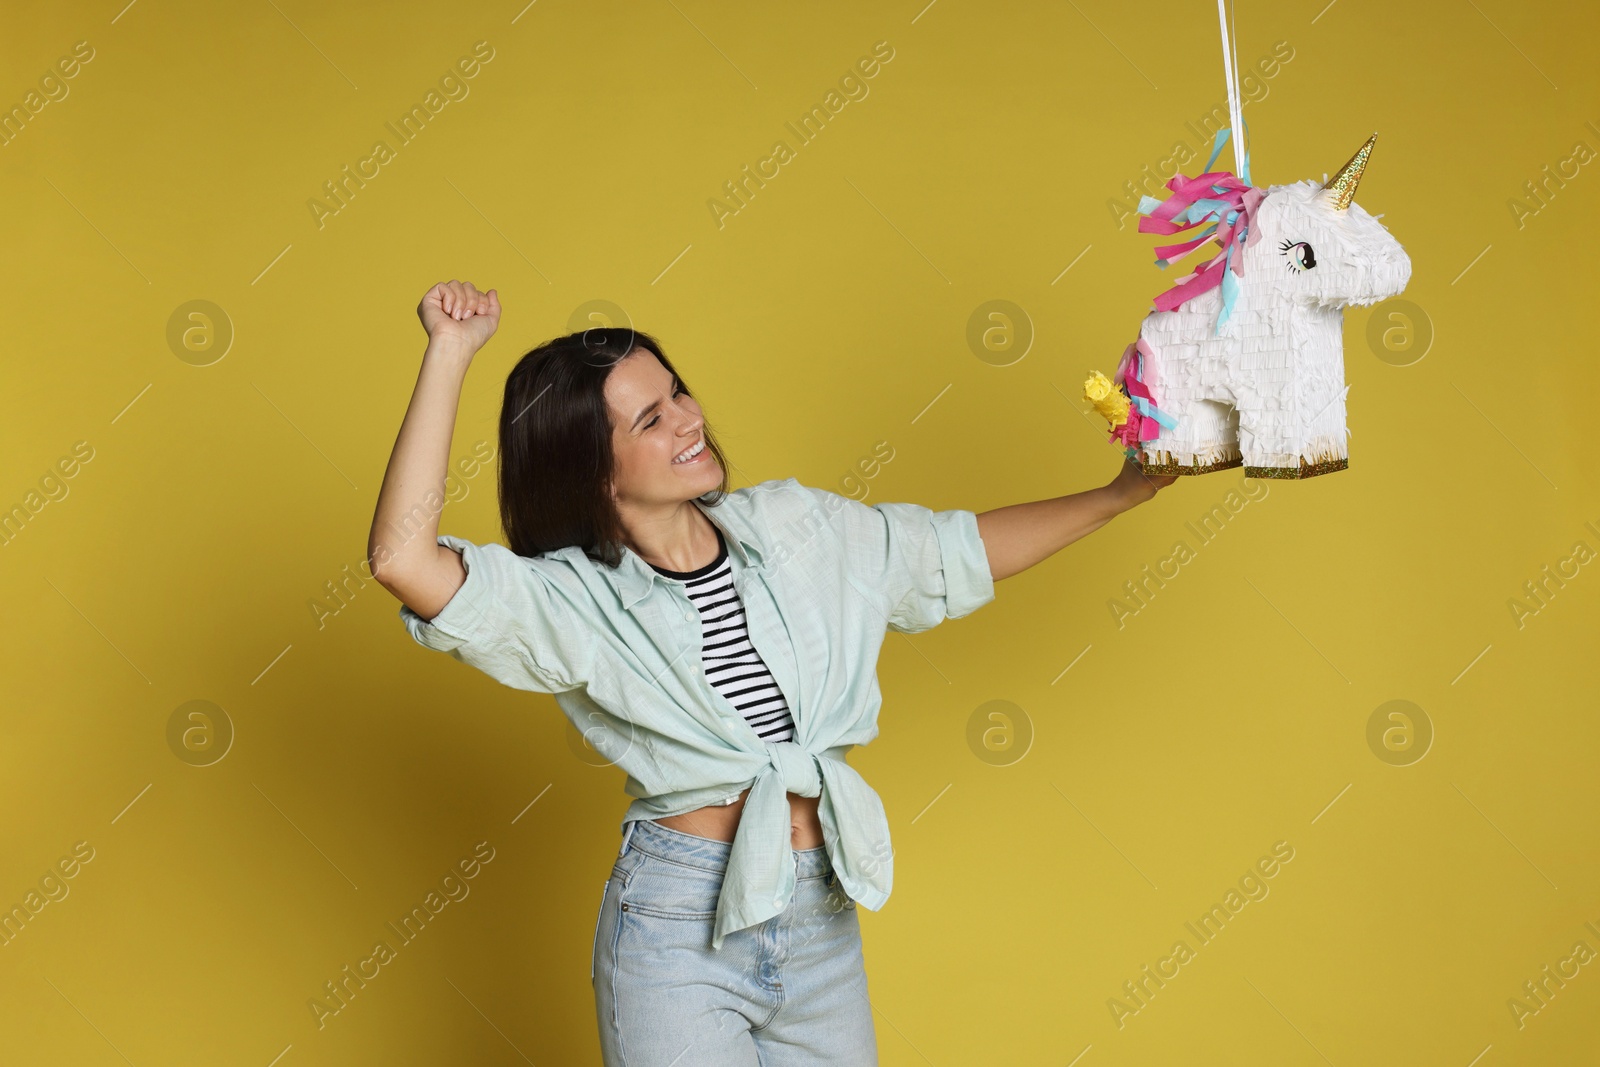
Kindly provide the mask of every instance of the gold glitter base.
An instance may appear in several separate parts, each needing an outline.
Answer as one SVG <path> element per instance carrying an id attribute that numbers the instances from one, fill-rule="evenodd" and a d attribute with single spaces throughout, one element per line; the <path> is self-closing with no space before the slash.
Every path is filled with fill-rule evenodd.
<path id="1" fill-rule="evenodd" d="M 1167 475 L 1198 475 L 1243 466 L 1242 456 L 1233 456 L 1205 465 L 1187 465 L 1175 463 L 1159 463 L 1145 462 L 1141 463 L 1141 471 L 1146 474 Z"/>
<path id="2" fill-rule="evenodd" d="M 1139 465 L 1144 474 L 1185 476 L 1199 475 L 1243 466 L 1245 476 L 1251 478 L 1304 479 L 1348 468 L 1348 459 L 1343 457 L 1321 459 L 1313 462 L 1301 457 L 1296 467 L 1268 467 L 1245 465 L 1242 456 L 1234 455 L 1205 465 L 1170 462 L 1162 463 L 1142 459 Z M 1161 453 L 1170 457 L 1171 453 Z"/>
<path id="3" fill-rule="evenodd" d="M 1325 460 L 1314 463 L 1308 463 L 1302 458 L 1298 467 L 1245 467 L 1245 477 L 1257 478 L 1304 479 L 1348 468 L 1348 459 L 1342 458 Z"/>

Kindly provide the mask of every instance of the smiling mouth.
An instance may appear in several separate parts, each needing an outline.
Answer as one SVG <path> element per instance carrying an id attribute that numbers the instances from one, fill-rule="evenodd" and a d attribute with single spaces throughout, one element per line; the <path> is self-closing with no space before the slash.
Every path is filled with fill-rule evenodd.
<path id="1" fill-rule="evenodd" d="M 673 459 L 672 465 L 683 465 L 693 463 L 701 459 L 707 452 L 707 447 L 704 438 L 700 438 L 695 444 Z"/>

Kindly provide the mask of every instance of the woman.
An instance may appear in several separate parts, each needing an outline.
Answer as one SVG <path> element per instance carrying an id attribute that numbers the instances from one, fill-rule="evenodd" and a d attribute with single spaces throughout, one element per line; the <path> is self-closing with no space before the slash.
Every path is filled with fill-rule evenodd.
<path id="1" fill-rule="evenodd" d="M 472 357 L 497 329 L 501 311 L 497 294 L 454 279 L 430 288 L 417 310 L 430 340 L 381 490 L 368 549 L 376 578 L 403 603 L 399 613 L 412 637 L 521 690 L 550 693 L 589 743 L 628 774 L 622 845 L 602 892 L 591 965 L 604 1063 L 636 1067 L 877 1063 L 855 904 L 881 908 L 892 885 L 892 849 L 880 799 L 846 761 L 848 749 L 876 738 L 880 698 L 874 666 L 886 631 L 918 633 L 992 601 L 994 582 L 1024 570 L 1171 484 L 1172 476 L 1146 478 L 1130 463 L 1104 488 L 975 514 L 887 502 L 873 506 L 785 478 L 728 493 L 725 463 L 701 408 L 651 336 L 626 329 L 593 330 L 552 340 L 526 354 L 507 378 L 500 422 L 500 511 L 510 548 L 437 534 L 448 456 L 462 383 Z"/>

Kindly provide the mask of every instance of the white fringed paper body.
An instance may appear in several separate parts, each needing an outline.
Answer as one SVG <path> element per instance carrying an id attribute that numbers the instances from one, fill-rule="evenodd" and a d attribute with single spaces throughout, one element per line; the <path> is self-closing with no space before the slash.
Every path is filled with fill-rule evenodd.
<path id="1" fill-rule="evenodd" d="M 1304 478 L 1348 467 L 1342 331 L 1344 307 L 1377 303 L 1403 292 L 1411 271 L 1409 257 L 1383 224 L 1352 200 L 1375 140 L 1374 133 L 1333 179 L 1257 188 L 1225 171 L 1170 179 L 1167 199 L 1143 198 L 1141 232 L 1176 233 L 1210 220 L 1214 224 L 1182 243 L 1157 248 L 1162 267 L 1213 238 L 1223 247 L 1214 259 L 1158 297 L 1111 380 L 1096 372 L 1086 384 L 1085 394 L 1106 417 L 1129 458 L 1150 474 L 1194 475 L 1243 466 L 1248 477 Z"/>

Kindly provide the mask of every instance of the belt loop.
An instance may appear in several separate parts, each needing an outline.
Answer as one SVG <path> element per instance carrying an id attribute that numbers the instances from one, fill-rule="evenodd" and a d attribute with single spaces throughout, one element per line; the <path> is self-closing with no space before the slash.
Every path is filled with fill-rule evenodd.
<path id="1" fill-rule="evenodd" d="M 618 856 L 620 858 L 627 855 L 632 835 L 638 824 L 638 820 L 631 820 L 624 826 L 622 841 Z"/>

